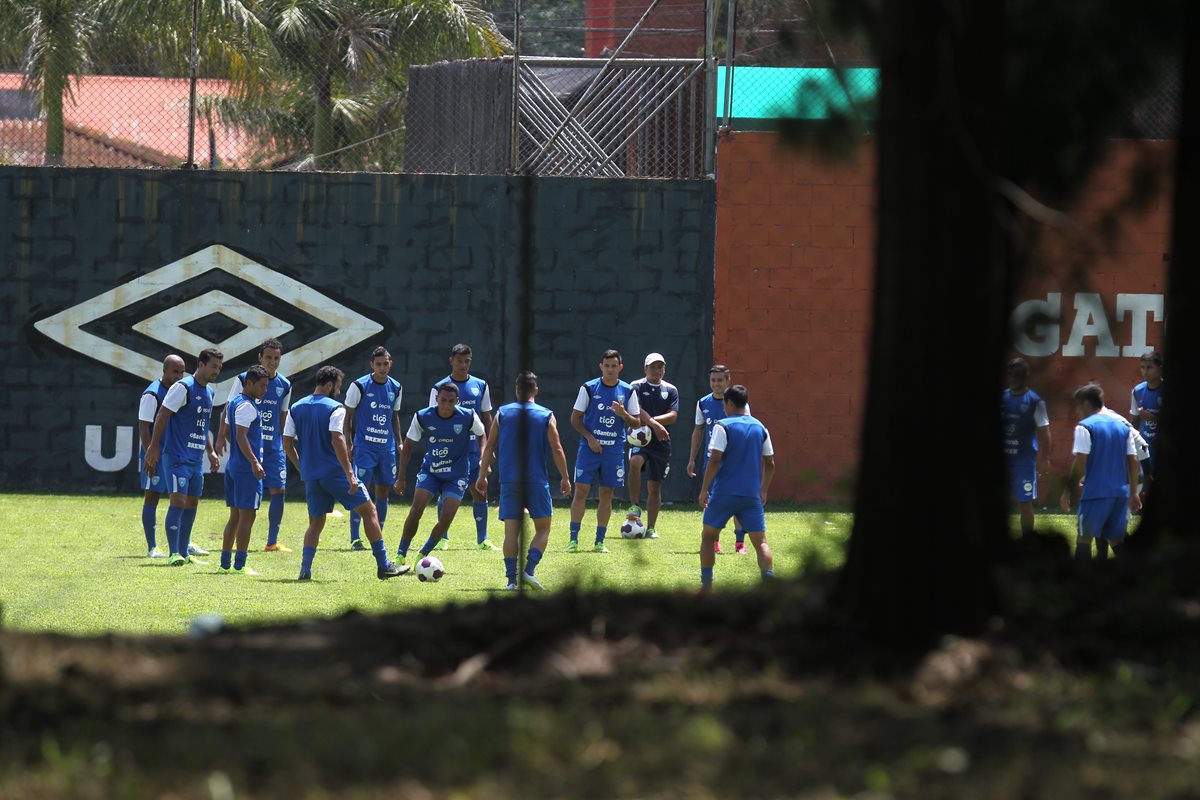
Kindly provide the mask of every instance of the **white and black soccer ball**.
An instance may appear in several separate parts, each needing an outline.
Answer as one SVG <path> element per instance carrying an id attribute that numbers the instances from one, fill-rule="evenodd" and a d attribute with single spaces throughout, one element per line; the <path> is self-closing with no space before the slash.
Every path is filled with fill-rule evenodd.
<path id="1" fill-rule="evenodd" d="M 635 517 L 627 517 L 621 526 L 620 531 L 622 538 L 629 539 L 639 539 L 644 537 L 646 530 L 645 526 L 639 518 Z"/>
<path id="2" fill-rule="evenodd" d="M 445 572 L 443 564 L 438 558 L 431 556 L 425 556 L 420 559 L 416 566 L 416 572 L 418 579 L 422 582 L 437 582 L 442 578 Z"/>
<path id="3" fill-rule="evenodd" d="M 628 443 L 637 447 L 645 447 L 651 442 L 652 436 L 649 426 L 640 426 L 640 427 L 629 429 L 627 436 Z"/>

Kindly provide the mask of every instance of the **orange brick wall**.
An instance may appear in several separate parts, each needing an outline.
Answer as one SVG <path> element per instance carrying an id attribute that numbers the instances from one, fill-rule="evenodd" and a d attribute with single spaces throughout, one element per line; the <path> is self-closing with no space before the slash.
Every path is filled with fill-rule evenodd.
<path id="1" fill-rule="evenodd" d="M 874 235 L 874 148 L 866 141 L 849 160 L 834 161 L 811 148 L 784 150 L 771 133 L 738 132 L 721 141 L 718 156 L 714 357 L 734 370 L 734 380 L 748 385 L 754 412 L 772 431 L 778 466 L 772 497 L 807 502 L 847 500 L 857 461 L 859 426 L 866 381 L 867 347 L 871 315 Z M 1071 341 L 1075 294 L 1099 292 L 1116 345 L 1133 345 L 1131 312 L 1119 323 L 1115 313 L 1119 294 L 1162 294 L 1169 213 L 1169 188 L 1164 181 L 1141 211 L 1116 213 L 1120 232 L 1107 241 L 1069 226 L 1068 232 L 1045 229 L 1034 275 L 1018 294 L 1018 303 L 1057 291 L 1062 297 L 1062 321 L 1054 354 L 1028 358 L 1035 371 L 1033 384 L 1047 399 L 1051 412 L 1055 459 L 1062 465 L 1069 457 L 1072 423 L 1064 393 L 1086 379 L 1100 380 L 1117 411 L 1128 411 L 1128 392 L 1137 378 L 1137 356 L 1096 357 L 1096 335 L 1083 338 L 1084 357 L 1063 357 L 1062 345 Z M 1102 229 L 1103 216 L 1126 196 L 1137 161 L 1146 158 L 1160 178 L 1170 174 L 1170 145 L 1115 142 L 1108 162 L 1099 170 L 1071 218 L 1084 229 Z M 1146 344 L 1161 345 L 1162 322 L 1147 321 Z"/>

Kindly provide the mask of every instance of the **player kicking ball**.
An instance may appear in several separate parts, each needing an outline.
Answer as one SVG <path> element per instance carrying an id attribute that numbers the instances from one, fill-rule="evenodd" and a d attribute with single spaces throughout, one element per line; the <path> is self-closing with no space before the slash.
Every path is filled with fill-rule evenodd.
<path id="1" fill-rule="evenodd" d="M 442 507 L 437 521 L 429 537 L 420 550 L 421 557 L 429 555 L 452 523 L 468 485 L 471 462 L 471 446 L 476 437 L 485 435 L 485 429 L 477 413 L 458 406 L 459 388 L 452 380 L 437 386 L 436 405 L 420 410 L 414 415 L 406 437 L 409 443 L 401 451 L 399 472 L 394 488 L 402 496 L 406 489 L 407 467 L 413 445 L 425 439 L 426 443 L 424 458 L 418 477 L 412 505 L 406 518 L 398 553 L 399 563 L 404 564 L 412 540 L 415 536 L 425 509 L 434 497 L 441 496 Z"/>
<path id="2" fill-rule="evenodd" d="M 410 568 L 388 561 L 386 548 L 374 506 L 351 465 L 344 434 L 346 408 L 335 399 L 340 395 L 344 373 L 334 366 L 323 366 L 318 370 L 313 394 L 297 401 L 290 410 L 285 424 L 283 449 L 305 482 L 309 521 L 305 535 L 299 581 L 312 580 L 312 566 L 326 517 L 333 510 L 335 502 L 359 514 L 377 564 L 377 577 L 382 580 L 400 576 Z"/>
<path id="3" fill-rule="evenodd" d="M 224 476 L 226 504 L 231 512 L 224 530 L 219 571 L 225 573 L 257 575 L 246 566 L 251 531 L 261 502 L 265 472 L 262 464 L 263 450 L 263 429 L 258 405 L 268 387 L 269 375 L 265 367 L 253 365 L 242 377 L 242 391 L 228 402 L 224 417 L 229 429 L 234 432 L 233 441 Z"/>

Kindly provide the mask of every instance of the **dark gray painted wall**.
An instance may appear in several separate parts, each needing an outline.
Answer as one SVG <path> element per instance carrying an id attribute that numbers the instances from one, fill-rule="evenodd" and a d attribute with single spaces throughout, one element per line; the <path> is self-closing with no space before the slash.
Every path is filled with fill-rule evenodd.
<path id="1" fill-rule="evenodd" d="M 119 368 L 93 345 L 102 340 L 158 361 L 173 348 L 133 329 L 136 324 L 195 297 L 218 289 L 295 327 L 285 337 L 284 371 L 297 383 L 296 397 L 310 392 L 313 367 L 294 374 L 290 354 L 335 330 L 268 288 L 214 269 L 182 283 L 157 285 L 134 303 L 129 288 L 111 296 L 115 310 L 82 327 L 94 336 L 54 341 L 34 324 L 213 245 L 222 245 L 304 285 L 302 297 L 329 297 L 382 327 L 377 335 L 320 358 L 357 377 L 365 372 L 370 348 L 383 342 L 397 358 L 393 374 L 405 385 L 405 419 L 427 398 L 430 383 L 448 372 L 447 351 L 458 340 L 475 350 L 475 372 L 489 380 L 496 404 L 509 401 L 517 360 L 517 259 L 520 180 L 502 177 L 406 175 L 179 172 L 0 168 L 0 258 L 4 286 L 0 312 L 0 404 L 5 411 L 0 443 L 0 484 L 8 488 L 90 491 L 135 490 L 136 402 L 149 377 Z M 641 378 L 643 354 L 656 349 L 668 357 L 668 379 L 680 386 L 683 402 L 667 496 L 687 500 L 693 491 L 684 471 L 694 401 L 705 391 L 712 350 L 714 187 L 707 181 L 541 179 L 536 180 L 534 369 L 542 376 L 542 401 L 557 411 L 572 468 L 577 440 L 567 421 L 578 384 L 597 375 L 600 351 L 615 346 L 626 355 L 625 379 Z M 222 381 L 254 363 L 253 350 L 228 353 Z M 133 453 L 121 446 L 133 435 Z M 185 352 L 190 370 L 196 353 Z"/>

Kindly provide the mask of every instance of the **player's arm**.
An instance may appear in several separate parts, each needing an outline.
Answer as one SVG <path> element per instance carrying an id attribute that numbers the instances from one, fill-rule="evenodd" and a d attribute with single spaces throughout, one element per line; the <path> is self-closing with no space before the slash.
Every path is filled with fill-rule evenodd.
<path id="1" fill-rule="evenodd" d="M 769 487 L 775 471 L 775 464 L 773 446 L 769 432 L 765 432 L 765 436 L 762 453 L 762 464 L 760 496 L 761 501 L 764 505 L 767 501 Z"/>
<path id="2" fill-rule="evenodd" d="M 563 448 L 558 430 L 555 416 L 551 413 L 547 429 L 547 438 L 553 460 L 560 474 L 560 492 L 564 497 L 571 494 L 571 486 L 565 453 Z"/>
<path id="3" fill-rule="evenodd" d="M 300 464 L 298 455 L 295 446 L 296 433 L 294 423 L 289 414 L 284 424 L 283 435 L 283 447 L 287 458 L 295 467 L 298 473 L 300 471 Z"/>
<path id="4" fill-rule="evenodd" d="M 230 427 L 226 412 L 221 415 L 221 421 L 214 445 L 215 450 L 218 455 L 223 454 L 225 445 L 228 440 L 230 432 Z M 235 377 L 229 393 L 226 400 L 226 408 L 243 390 L 243 385 L 240 377 Z"/>
<path id="5" fill-rule="evenodd" d="M 485 433 L 479 437 L 481 444 L 481 448 L 486 445 L 487 441 L 492 437 L 492 428 L 494 416 L 491 411 L 483 411 L 481 412 L 476 412 L 482 423 L 485 429 Z M 481 468 L 481 474 L 487 474 Z"/>
<path id="6" fill-rule="evenodd" d="M 250 403 L 245 403 L 237 409 L 235 421 L 236 429 L 236 442 L 239 449 L 246 460 L 251 465 L 251 469 L 255 477 L 261 479 L 265 477 L 265 473 L 257 455 L 251 447 L 248 438 L 249 427 L 258 415 L 257 409 Z M 229 416 L 225 414 L 223 418 Z"/>
<path id="7" fill-rule="evenodd" d="M 687 469 L 688 476 L 693 478 L 697 475 L 695 467 L 696 463 L 696 459 L 703 441 L 705 433 L 705 424 L 695 425 L 692 433 L 689 452 L 689 459 Z"/>
<path id="8" fill-rule="evenodd" d="M 1074 453 L 1071 466 L 1068 471 L 1066 483 L 1060 499 L 1060 505 L 1064 511 L 1068 511 L 1073 504 L 1075 491 L 1079 488 L 1081 482 L 1080 478 L 1085 473 L 1088 453 Z"/>
<path id="9" fill-rule="evenodd" d="M 406 490 L 407 474 L 407 469 L 412 453 L 413 446 L 423 438 L 423 429 L 420 425 L 418 415 L 414 414 L 406 437 L 409 443 L 401 448 L 397 474 L 397 478 L 393 487 L 399 495 L 404 495 Z"/>
<path id="10" fill-rule="evenodd" d="M 698 499 L 699 505 L 703 508 L 707 508 L 707 500 L 710 488 L 722 461 L 727 439 L 724 427 L 717 423 L 714 427 L 712 439 L 710 445 L 709 457 Z"/>
<path id="11" fill-rule="evenodd" d="M 590 450 L 595 453 L 600 453 L 602 448 L 598 441 L 592 433 L 584 424 L 584 415 L 590 401 L 590 396 L 585 386 L 581 386 L 571 415 L 570 422 L 572 427 L 587 444 Z"/>
<path id="12" fill-rule="evenodd" d="M 393 436 L 396 442 L 396 447 L 397 453 L 402 453 L 404 448 L 403 439 L 399 434 L 402 429 L 401 407 L 403 390 L 402 387 L 398 389 L 396 398 L 393 404 L 392 413 L 392 426 Z"/>
<path id="13" fill-rule="evenodd" d="M 647 423 L 643 418 L 649 419 L 649 417 L 639 409 L 635 393 L 631 393 L 626 405 L 614 399 L 609 407 L 622 419 L 626 426 L 635 428 Z"/>
<path id="14" fill-rule="evenodd" d="M 153 474 L 157 467 L 160 455 L 161 442 L 167 422 L 187 401 L 187 392 L 181 383 L 177 382 L 168 391 L 156 415 L 153 432 L 144 463 L 147 474 Z"/>
<path id="15" fill-rule="evenodd" d="M 346 391 L 346 396 L 343 404 L 346 410 L 343 428 L 347 450 L 352 459 L 353 446 L 355 431 L 356 411 L 361 399 L 361 391 L 356 381 L 352 383 Z"/>
<path id="16" fill-rule="evenodd" d="M 349 483 L 349 494 L 358 493 L 358 481 L 351 464 L 349 452 L 343 430 L 345 419 L 348 415 L 345 408 L 337 408 L 330 417 L 330 430 L 331 444 L 336 457 Z"/>
<path id="17" fill-rule="evenodd" d="M 488 435 L 481 450 L 480 461 L 477 480 L 475 484 L 475 489 L 481 493 L 486 491 L 487 483 L 486 478 L 497 446 L 500 421 L 498 417 L 494 417 L 490 422 Z"/>
<path id="18" fill-rule="evenodd" d="M 139 405 L 138 420 L 138 429 L 140 444 L 143 450 L 148 450 L 153 434 L 153 429 L 157 411 L 157 403 L 154 395 L 147 393 L 142 395 Z"/>
<path id="19" fill-rule="evenodd" d="M 1033 419 L 1035 426 L 1038 448 L 1038 454 L 1037 459 L 1039 463 L 1037 469 L 1042 472 L 1048 471 L 1050 467 L 1051 438 L 1049 424 L 1049 419 L 1045 401 L 1039 399 L 1033 410 Z"/>
<path id="20" fill-rule="evenodd" d="M 1139 473 L 1139 463 L 1135 455 L 1126 455 L 1129 485 L 1129 507 L 1131 512 L 1135 513 L 1142 508 L 1142 504 L 1140 496 L 1137 489 Z"/>

